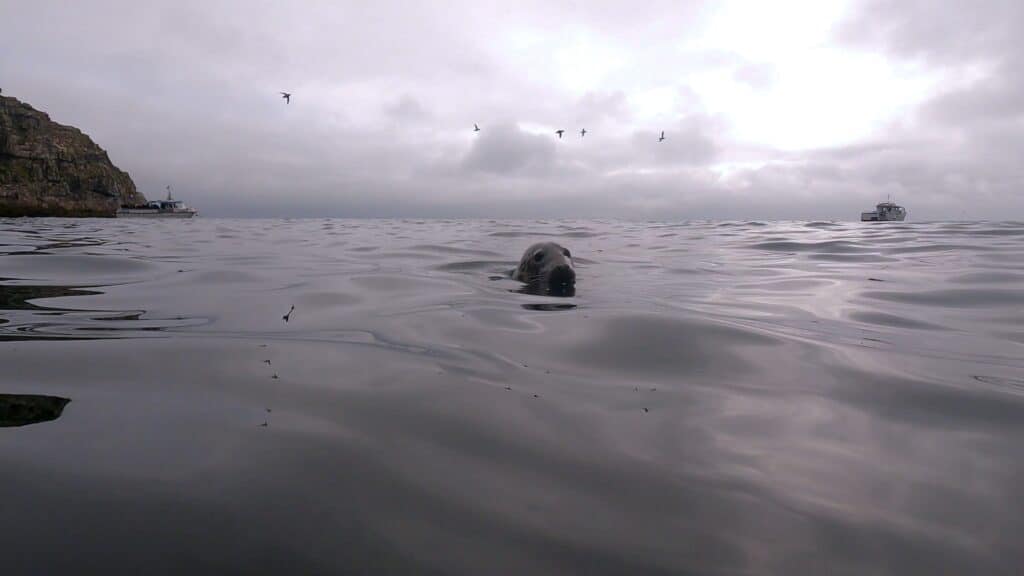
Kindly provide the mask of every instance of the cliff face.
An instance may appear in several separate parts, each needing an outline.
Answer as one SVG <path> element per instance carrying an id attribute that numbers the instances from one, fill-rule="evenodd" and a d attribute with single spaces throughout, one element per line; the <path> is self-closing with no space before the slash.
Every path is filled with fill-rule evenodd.
<path id="1" fill-rule="evenodd" d="M 137 191 L 130 177 L 111 163 L 106 152 L 78 129 L 52 122 L 47 115 L 14 98 L 0 96 L 0 216 L 112 216 L 121 204 L 135 205 L 145 203 L 145 197 Z"/>

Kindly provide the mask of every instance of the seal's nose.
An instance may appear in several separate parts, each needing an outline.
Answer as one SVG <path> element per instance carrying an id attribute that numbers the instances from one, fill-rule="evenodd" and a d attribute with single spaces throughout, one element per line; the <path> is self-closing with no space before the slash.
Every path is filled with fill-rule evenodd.
<path id="1" fill-rule="evenodd" d="M 566 265 L 561 265 L 553 268 L 549 276 L 549 280 L 551 287 L 561 287 L 574 286 L 575 282 L 575 273 L 573 269 Z"/>

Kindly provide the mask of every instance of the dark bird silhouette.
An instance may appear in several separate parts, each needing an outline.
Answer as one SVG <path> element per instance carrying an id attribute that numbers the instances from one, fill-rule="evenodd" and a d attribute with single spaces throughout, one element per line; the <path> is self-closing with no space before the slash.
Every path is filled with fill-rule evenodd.
<path id="1" fill-rule="evenodd" d="M 580 134 L 581 134 L 581 138 L 584 137 L 585 137 L 586 132 L 587 132 L 585 128 L 582 128 Z"/>
<path id="2" fill-rule="evenodd" d="M 660 142 L 664 140 L 665 140 L 665 135 L 664 131 L 662 131 L 660 137 L 658 141 Z"/>
<path id="3" fill-rule="evenodd" d="M 558 135 L 559 139 L 561 139 L 564 132 L 564 130 L 560 129 L 558 130 L 557 130 L 554 132 Z"/>
<path id="4" fill-rule="evenodd" d="M 294 306 L 292 305 L 288 313 L 283 316 L 282 318 L 287 322 L 289 321 L 291 313 L 294 311 Z"/>
<path id="5" fill-rule="evenodd" d="M 479 132 L 480 130 L 479 126 L 475 123 L 474 124 L 474 132 Z"/>
<path id="6" fill-rule="evenodd" d="M 265 422 L 259 425 L 259 427 L 266 427 L 268 426 L 268 422 L 266 420 Z"/>
<path id="7" fill-rule="evenodd" d="M 271 361 L 272 360 L 266 359 L 263 361 L 269 365 L 271 365 Z"/>
<path id="8" fill-rule="evenodd" d="M 273 379 L 277 379 L 279 378 L 277 374 L 275 374 L 277 373 L 273 374 L 271 378 Z"/>
<path id="9" fill-rule="evenodd" d="M 290 100 L 291 94 L 286 92 L 280 92 L 281 96 L 286 100 L 286 104 L 290 104 Z"/>

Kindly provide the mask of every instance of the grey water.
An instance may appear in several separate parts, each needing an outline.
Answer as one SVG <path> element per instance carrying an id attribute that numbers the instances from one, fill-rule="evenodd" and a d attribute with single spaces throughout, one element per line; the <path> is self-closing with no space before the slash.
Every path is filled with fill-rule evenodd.
<path id="1" fill-rule="evenodd" d="M 0 568 L 3 574 L 928 574 L 1020 574 L 1024 553 L 1024 223 L 685 222 L 424 220 L 198 220 L 0 220 L 0 514 Z M 571 249 L 578 274 L 575 295 L 563 298 L 525 293 L 507 275 L 529 243 L 551 239 Z"/>

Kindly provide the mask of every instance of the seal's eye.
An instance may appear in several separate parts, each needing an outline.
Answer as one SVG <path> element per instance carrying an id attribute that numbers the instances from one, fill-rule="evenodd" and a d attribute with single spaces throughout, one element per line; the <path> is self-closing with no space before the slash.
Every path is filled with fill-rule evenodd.
<path id="1" fill-rule="evenodd" d="M 544 256 L 543 252 L 539 252 L 534 255 L 533 260 L 536 262 L 540 262 L 543 260 Z"/>
<path id="2" fill-rule="evenodd" d="M 563 253 L 565 257 L 571 258 L 571 254 L 569 250 L 567 249 L 563 249 Z"/>

